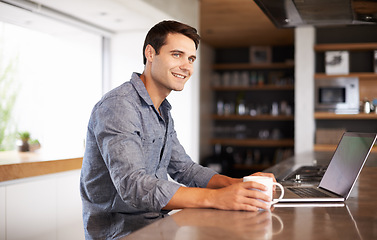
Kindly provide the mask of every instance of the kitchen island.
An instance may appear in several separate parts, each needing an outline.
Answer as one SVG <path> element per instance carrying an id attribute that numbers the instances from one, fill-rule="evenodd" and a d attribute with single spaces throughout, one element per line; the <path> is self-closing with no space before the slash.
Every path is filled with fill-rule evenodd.
<path id="1" fill-rule="evenodd" d="M 250 212 L 238 211 L 224 211 L 212 209 L 185 209 L 155 222 L 123 238 L 124 239 L 151 239 L 155 240 L 184 239 L 203 239 L 207 240 L 232 239 L 347 239 L 377 239 L 377 194 L 376 190 L 377 174 L 377 163 L 368 160 L 348 200 L 343 203 L 325 204 L 277 204 L 269 211 Z M 302 166 L 317 165 L 326 165 L 331 156 L 306 153 L 289 159 L 265 171 L 274 172 L 278 179 L 283 177 L 293 170 Z"/>

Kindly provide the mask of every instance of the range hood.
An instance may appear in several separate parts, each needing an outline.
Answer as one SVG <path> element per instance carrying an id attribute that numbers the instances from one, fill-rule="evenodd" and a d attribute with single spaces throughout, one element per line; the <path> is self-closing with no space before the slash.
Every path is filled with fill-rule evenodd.
<path id="1" fill-rule="evenodd" d="M 353 25 L 370 24 L 377 24 L 377 0 L 254 0 L 262 10 L 278 28 L 286 28 L 306 25 L 319 26 Z"/>

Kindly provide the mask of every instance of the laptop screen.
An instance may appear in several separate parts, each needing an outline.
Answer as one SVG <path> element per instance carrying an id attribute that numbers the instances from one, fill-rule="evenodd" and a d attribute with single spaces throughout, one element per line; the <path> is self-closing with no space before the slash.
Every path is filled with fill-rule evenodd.
<path id="1" fill-rule="evenodd" d="M 362 133 L 354 133 L 346 132 L 343 136 L 338 146 L 326 171 L 326 172 L 321 181 L 319 187 L 323 188 L 342 196 L 346 199 L 348 196 L 369 154 L 371 148 L 375 142 L 376 134 Z"/>

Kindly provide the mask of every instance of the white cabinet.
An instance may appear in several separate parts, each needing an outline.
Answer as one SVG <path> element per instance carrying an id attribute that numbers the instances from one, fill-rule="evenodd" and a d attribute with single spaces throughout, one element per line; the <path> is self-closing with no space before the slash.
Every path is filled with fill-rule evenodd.
<path id="1" fill-rule="evenodd" d="M 78 170 L 77 174 L 68 175 L 57 178 L 57 219 L 57 240 L 75 240 L 84 239 L 84 234 L 82 216 L 82 208 L 80 195 L 79 188 L 79 179 L 80 175 Z"/>
<path id="2" fill-rule="evenodd" d="M 79 191 L 79 180 L 80 170 L 48 175 L 34 178 L 29 178 L 1 183 L 0 190 L 0 240 L 19 240 L 23 239 L 34 240 L 64 240 L 62 239 L 79 240 L 84 239 L 83 222 L 82 224 L 81 201 Z"/>
<path id="3" fill-rule="evenodd" d="M 5 216 L 5 187 L 1 186 L 0 187 L 0 240 L 5 240 L 6 234 L 5 221 L 6 223 Z"/>
<path id="4" fill-rule="evenodd" d="M 6 189 L 6 239 L 18 240 L 25 239 L 34 239 L 45 240 L 56 239 L 56 211 L 57 207 L 56 202 L 56 196 L 55 179 L 51 178 L 45 178 L 40 180 L 25 182 L 7 186 Z"/>

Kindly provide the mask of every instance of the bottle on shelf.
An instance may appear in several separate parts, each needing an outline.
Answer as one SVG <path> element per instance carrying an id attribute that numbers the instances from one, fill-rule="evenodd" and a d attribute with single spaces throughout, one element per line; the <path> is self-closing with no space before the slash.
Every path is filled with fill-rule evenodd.
<path id="1" fill-rule="evenodd" d="M 237 97 L 237 101 L 236 112 L 238 115 L 245 115 L 246 113 L 246 107 L 244 97 L 244 93 L 242 92 L 243 93 L 239 93 Z"/>

